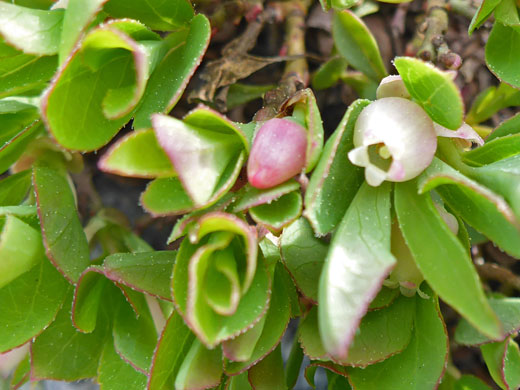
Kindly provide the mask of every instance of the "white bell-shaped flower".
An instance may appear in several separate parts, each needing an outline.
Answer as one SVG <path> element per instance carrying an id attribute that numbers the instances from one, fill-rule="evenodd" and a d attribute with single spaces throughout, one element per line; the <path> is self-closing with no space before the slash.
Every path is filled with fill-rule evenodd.
<path id="1" fill-rule="evenodd" d="M 353 164 L 365 167 L 365 176 L 369 185 L 378 186 L 384 181 L 403 182 L 418 176 L 432 162 L 437 146 L 437 137 L 432 120 L 418 104 L 404 98 L 396 97 L 385 97 L 373 102 L 362 111 L 356 122 L 354 133 L 354 149 L 349 152 L 348 157 Z"/>

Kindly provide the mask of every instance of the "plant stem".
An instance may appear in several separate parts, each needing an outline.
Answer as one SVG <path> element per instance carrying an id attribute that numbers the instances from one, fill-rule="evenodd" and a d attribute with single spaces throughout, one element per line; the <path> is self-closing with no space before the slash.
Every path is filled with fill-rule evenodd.
<path id="1" fill-rule="evenodd" d="M 278 87 L 268 92 L 264 95 L 264 106 L 255 115 L 254 121 L 264 121 L 275 117 L 278 113 L 282 104 L 299 90 L 303 88 L 307 85 L 309 80 L 308 67 L 305 57 L 305 18 L 310 2 L 309 0 L 296 0 L 291 2 L 275 3 L 271 6 L 278 7 L 285 17 L 286 23 L 286 34 L 284 47 L 288 56 L 298 56 L 298 58 L 294 58 L 287 61 L 282 78 Z"/>
<path id="2" fill-rule="evenodd" d="M 447 7 L 447 0 L 428 0 L 427 5 L 427 16 L 422 28 L 424 32 L 424 39 L 420 48 L 417 54 L 421 58 L 426 61 L 439 62 L 450 69 L 457 69 L 461 66 L 462 61 L 459 55 L 451 51 L 445 41 L 444 36 L 448 28 L 449 21 Z"/>

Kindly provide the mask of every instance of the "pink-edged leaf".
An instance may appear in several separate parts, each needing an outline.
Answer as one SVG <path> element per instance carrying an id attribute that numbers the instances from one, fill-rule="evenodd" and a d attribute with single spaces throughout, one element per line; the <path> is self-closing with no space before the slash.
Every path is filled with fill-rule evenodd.
<path id="1" fill-rule="evenodd" d="M 351 204 L 333 237 L 320 279 L 318 294 L 318 314 L 320 335 L 326 350 L 333 358 L 346 359 L 349 347 L 355 335 L 356 330 L 370 303 L 381 289 L 383 281 L 389 273 L 396 261 L 390 252 L 390 186 L 387 182 L 378 187 L 370 187 L 364 182 Z"/>
<path id="2" fill-rule="evenodd" d="M 232 133 L 228 126 L 221 126 L 218 131 L 213 128 L 200 128 L 174 118 L 158 114 L 152 116 L 152 122 L 159 143 L 170 159 L 186 191 L 196 206 L 201 207 L 215 201 L 229 189 L 238 176 L 239 170 L 242 164 L 244 146 L 236 131 Z"/>
<path id="3" fill-rule="evenodd" d="M 394 191 L 394 205 L 400 228 L 406 243 L 418 268 L 430 286 L 442 299 L 465 317 L 469 322 L 483 333 L 492 338 L 499 338 L 503 333 L 503 329 L 496 315 L 490 306 L 485 294 L 477 272 L 472 262 L 469 251 L 453 233 L 438 212 L 429 194 L 417 194 L 417 181 L 412 181 L 396 184 Z"/>
<path id="4" fill-rule="evenodd" d="M 152 181 L 147 185 L 146 189 L 141 195 L 140 201 L 143 208 L 148 212 L 155 216 L 178 215 L 191 211 L 195 208 L 194 204 L 184 189 L 179 179 L 174 176 L 169 178 L 159 178 Z"/>
<path id="5" fill-rule="evenodd" d="M 152 316 L 145 298 L 142 294 L 132 294 L 133 303 L 138 309 L 139 316 L 129 304 L 121 304 L 115 313 L 112 331 L 114 342 L 114 347 L 118 355 L 120 356 L 135 369 L 147 375 L 149 372 L 158 337 Z"/>
<path id="6" fill-rule="evenodd" d="M 45 249 L 48 257 L 60 272 L 72 283 L 76 283 L 84 269 L 90 265 L 90 255 L 87 240 L 76 209 L 75 199 L 65 172 L 39 164 L 33 168 L 33 184 L 35 191 L 38 211 Z"/>
<path id="7" fill-rule="evenodd" d="M 152 128 L 140 131 L 131 132 L 114 144 L 102 157 L 98 163 L 99 169 L 105 172 L 124 176 L 142 178 L 151 178 L 169 176 L 174 176 L 175 172 L 171 163 L 165 153 L 159 146 Z"/>
<path id="8" fill-rule="evenodd" d="M 257 342 L 249 360 L 241 362 L 226 361 L 225 368 L 226 375 L 237 375 L 247 370 L 256 364 L 276 348 L 280 342 L 289 322 L 290 316 L 290 306 L 286 288 L 283 281 L 280 270 L 276 270 L 274 275 L 273 286 L 273 291 L 268 312 L 267 312 L 261 335 Z"/>
<path id="9" fill-rule="evenodd" d="M 401 296 L 396 301 L 386 308 L 369 312 L 363 317 L 358 330 L 348 352 L 347 358 L 334 362 L 345 366 L 364 367 L 384 360 L 403 351 L 409 345 L 413 332 L 413 323 L 415 308 L 415 299 Z M 299 339 L 305 354 L 312 360 L 331 360 L 324 348 L 319 336 L 318 328 L 317 309 L 313 307 L 301 325 Z M 381 339 L 389 340 L 381 344 Z"/>
<path id="10" fill-rule="evenodd" d="M 309 221 L 317 234 L 323 235 L 333 230 L 336 226 L 340 222 L 363 180 L 361 168 L 353 165 L 345 156 L 353 147 L 353 136 L 355 123 L 360 113 L 371 101 L 365 100 L 357 100 L 349 106 L 336 130 L 327 141 L 322 154 L 309 182 L 305 195 L 305 206 L 304 215 Z M 322 207 L 329 204 L 333 204 L 334 208 Z"/>
<path id="11" fill-rule="evenodd" d="M 0 312 L 0 352 L 5 352 L 23 344 L 40 334 L 55 318 L 63 304 L 69 289 L 69 284 L 47 259 L 42 257 L 40 262 L 30 270 L 0 289 L 0 300 L 2 308 Z"/>
<path id="12" fill-rule="evenodd" d="M 200 63 L 209 43 L 210 37 L 210 24 L 208 20 L 202 13 L 192 18 L 187 37 L 184 31 L 175 32 L 170 35 L 181 34 L 180 39 L 173 41 L 170 45 L 170 49 L 158 65 L 148 82 L 142 101 L 135 114 L 134 127 L 139 129 L 151 127 L 150 115 L 157 112 L 167 113 L 172 109 L 180 98 L 189 81 Z"/>
<path id="13" fill-rule="evenodd" d="M 480 348 L 485 362 L 492 377 L 501 388 L 507 390 L 514 390 L 520 388 L 520 351 L 518 345 L 514 340 L 512 336 L 511 336 L 501 342 L 493 343 L 482 345 Z"/>
<path id="14" fill-rule="evenodd" d="M 233 212 L 237 213 L 248 209 L 257 206 L 268 203 L 268 204 L 286 194 L 296 190 L 301 186 L 296 180 L 289 180 L 279 185 L 268 189 L 259 189 L 249 185 L 244 186 L 237 194 L 237 199 L 233 205 Z"/>
<path id="15" fill-rule="evenodd" d="M 143 94 L 148 76 L 148 54 L 144 48 L 122 30 L 131 29 L 129 25 L 141 28 L 143 26 L 134 20 L 108 22 L 92 30 L 73 51 L 61 68 L 42 97 L 41 104 L 42 116 L 47 128 L 60 144 L 70 149 L 88 151 L 97 149 L 106 144 L 130 118 L 131 112 L 136 106 Z M 106 52 L 112 52 L 113 56 L 106 58 Z M 75 99 L 67 99 L 70 94 L 74 95 Z M 64 111 L 64 101 L 68 102 Z"/>
<path id="16" fill-rule="evenodd" d="M 147 381 L 147 376 L 136 370 L 119 356 L 115 350 L 113 341 L 111 337 L 108 337 L 100 357 L 97 375 L 97 381 L 100 385 L 100 389 L 121 390 L 140 390 L 144 389 Z"/>
<path id="17" fill-rule="evenodd" d="M 438 299 L 429 287 L 424 284 L 420 287 L 430 298 L 415 297 L 416 305 L 414 333 L 408 346 L 404 351 L 381 362 L 364 368 L 347 368 L 346 372 L 353 388 L 357 389 L 361 388 L 365 390 L 390 390 L 399 389 L 420 390 L 437 388 L 443 376 L 446 367 L 448 355 L 448 341 L 447 332 L 438 303 Z"/>
<path id="18" fill-rule="evenodd" d="M 258 390 L 286 390 L 287 388 L 285 381 L 285 376 L 283 366 L 283 360 L 281 350 L 281 346 L 279 343 L 278 347 L 248 371 L 248 378 L 253 389 Z"/>
<path id="19" fill-rule="evenodd" d="M 147 387 L 148 390 L 161 390 L 174 388 L 175 379 L 185 356 L 186 356 L 195 338 L 183 321 L 182 317 L 175 311 L 173 311 L 165 326 L 155 349 L 149 376 Z"/>
<path id="20" fill-rule="evenodd" d="M 319 278 L 322 270 L 324 261 L 329 248 L 326 243 L 315 236 L 311 226 L 303 217 L 284 228 L 281 238 L 280 245 L 282 259 L 294 282 L 300 292 L 308 299 L 317 303 Z"/>
<path id="21" fill-rule="evenodd" d="M 520 298 L 510 297 L 506 298 L 490 298 L 489 303 L 497 315 L 504 328 L 504 336 L 496 340 L 491 340 L 479 332 L 464 319 L 461 319 L 455 331 L 454 340 L 458 343 L 463 345 L 472 346 L 480 345 L 495 341 L 502 341 L 510 335 L 520 331 Z"/>
<path id="22" fill-rule="evenodd" d="M 193 243 L 197 243 L 206 235 L 213 232 L 224 231 L 231 232 L 242 237 L 245 248 L 244 252 L 246 256 L 246 269 L 243 284 L 242 291 L 246 292 L 251 285 L 255 274 L 258 251 L 256 230 L 248 225 L 241 219 L 231 214 L 220 212 L 212 212 L 206 214 L 201 217 L 189 232 L 189 240 Z"/>
<path id="23" fill-rule="evenodd" d="M 301 215 L 303 207 L 302 197 L 299 191 L 294 191 L 284 195 L 270 204 L 265 204 L 253 207 L 248 211 L 253 220 L 259 225 L 265 226 L 268 229 L 273 232 L 279 232 L 286 226 L 297 219 Z"/>
<path id="24" fill-rule="evenodd" d="M 200 341 L 196 339 L 185 357 L 179 370 L 175 382 L 175 390 L 201 390 L 210 388 L 216 386 L 220 383 L 222 374 L 222 355 L 220 349 L 216 348 L 211 350 L 206 348 Z"/>

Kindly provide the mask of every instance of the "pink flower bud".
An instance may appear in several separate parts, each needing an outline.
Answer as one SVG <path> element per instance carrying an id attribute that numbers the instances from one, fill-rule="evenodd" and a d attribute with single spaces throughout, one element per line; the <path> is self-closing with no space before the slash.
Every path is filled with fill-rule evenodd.
<path id="1" fill-rule="evenodd" d="M 254 140 L 247 166 L 248 180 L 251 185 L 257 188 L 269 188 L 282 183 L 301 172 L 304 167 L 306 154 L 307 142 L 307 132 L 305 128 L 298 124 L 288 119 L 273 118 L 265 122 L 258 131 Z"/>

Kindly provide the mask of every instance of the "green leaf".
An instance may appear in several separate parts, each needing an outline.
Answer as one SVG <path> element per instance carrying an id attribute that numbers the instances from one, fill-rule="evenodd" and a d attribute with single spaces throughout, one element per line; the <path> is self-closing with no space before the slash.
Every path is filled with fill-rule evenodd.
<path id="1" fill-rule="evenodd" d="M 29 382 L 30 378 L 30 369 L 31 371 L 30 362 L 30 356 L 29 354 L 21 361 L 13 372 L 10 384 L 10 388 L 14 390 L 18 389 L 25 383 Z"/>
<path id="2" fill-rule="evenodd" d="M 412 97 L 428 114 L 437 123 L 449 129 L 456 130 L 462 125 L 464 110 L 462 98 L 457 87 L 448 73 L 439 70 L 428 63 L 422 61 L 411 57 L 399 57 L 394 60 L 394 64 L 400 75 L 408 91 Z"/>
<path id="3" fill-rule="evenodd" d="M 502 81 L 507 83 L 517 88 L 520 88 L 520 62 L 516 55 L 520 50 L 520 31 L 513 27 L 504 25 L 497 21 L 494 25 L 487 42 L 485 51 L 486 63 L 490 71 L 498 78 Z"/>
<path id="4" fill-rule="evenodd" d="M 211 244 L 203 245 L 199 251 L 200 255 L 188 256 L 188 253 L 195 250 L 187 245 L 187 240 L 183 240 L 174 269 L 173 280 L 173 292 L 175 301 L 181 313 L 185 318 L 192 329 L 203 342 L 210 346 L 216 345 L 220 342 L 237 336 L 250 326 L 258 321 L 264 315 L 270 290 L 269 279 L 263 260 L 258 263 L 254 280 L 247 292 L 239 298 L 239 303 L 233 315 L 219 315 L 205 298 L 204 285 L 204 279 L 191 277 L 190 280 L 186 280 L 188 270 L 188 266 L 193 269 L 192 274 L 196 271 L 195 264 L 200 275 L 204 271 L 203 267 L 211 258 L 212 253 L 217 247 L 213 248 Z M 181 290 L 189 289 L 187 292 Z M 194 264 L 189 265 L 188 261 Z M 191 302 L 189 307 L 187 302 Z"/>
<path id="5" fill-rule="evenodd" d="M 468 29 L 468 33 L 471 35 L 475 29 L 479 28 L 491 15 L 493 11 L 500 2 L 502 0 L 483 0 L 480 4 L 475 14 L 474 15 L 472 20 Z"/>
<path id="6" fill-rule="evenodd" d="M 172 40 L 170 49 L 158 65 L 149 80 L 140 105 L 137 109 L 133 125 L 138 129 L 151 127 L 151 114 L 156 112 L 167 113 L 172 109 L 180 98 L 186 86 L 200 63 L 209 43 L 210 37 L 210 23 L 204 15 L 200 14 L 192 19 L 187 36 L 185 31 L 171 33 L 178 35 L 178 39 Z"/>
<path id="7" fill-rule="evenodd" d="M 26 124 L 27 125 L 11 138 L 5 141 L 0 147 L 0 173 L 3 173 L 8 170 L 13 163 L 22 155 L 28 145 L 42 130 L 42 126 L 39 120 Z"/>
<path id="8" fill-rule="evenodd" d="M 39 56 L 44 55 L 52 55 L 57 54 L 60 42 L 63 17 L 63 10 L 55 10 L 49 11 L 39 10 L 22 7 L 4 2 L 0 2 L 0 36 L 4 38 L 7 43 L 27 53 Z"/>
<path id="9" fill-rule="evenodd" d="M 115 316 L 113 329 L 114 347 L 118 354 L 135 369 L 145 374 L 148 374 L 157 341 L 157 332 L 146 301 L 142 294 L 133 294 L 132 304 L 137 308 L 138 315 L 130 304 L 121 304 Z"/>
<path id="10" fill-rule="evenodd" d="M 299 375 L 304 358 L 304 354 L 297 337 L 294 337 L 291 349 L 285 365 L 285 372 L 286 384 L 289 389 L 293 389 L 298 381 Z"/>
<path id="11" fill-rule="evenodd" d="M 101 303 L 101 297 L 110 292 L 107 288 L 109 284 L 108 280 L 102 277 L 97 273 L 91 271 L 99 269 L 90 266 L 81 276 L 76 286 L 74 294 L 72 310 L 72 322 L 76 329 L 84 333 L 90 333 L 95 330 L 98 314 L 98 310 Z"/>
<path id="12" fill-rule="evenodd" d="M 28 193 L 31 186 L 31 174 L 30 170 L 26 170 L 9 176 L 1 180 L 0 181 L 0 206 L 6 206 L 17 205 L 21 203 L 26 197 Z"/>
<path id="13" fill-rule="evenodd" d="M 282 110 L 292 112 L 294 120 L 301 124 L 307 131 L 307 145 L 305 163 L 305 172 L 307 173 L 313 170 L 319 160 L 323 148 L 324 136 L 324 132 L 322 120 L 319 108 L 317 104 L 315 96 L 310 88 L 306 88 L 297 92 L 283 104 Z"/>
<path id="14" fill-rule="evenodd" d="M 227 361 L 224 368 L 226 374 L 231 375 L 236 375 L 245 371 L 269 354 L 280 342 L 289 322 L 290 316 L 290 307 L 286 290 L 281 276 L 281 272 L 277 268 L 273 278 L 273 289 L 269 306 L 266 316 L 261 336 L 256 344 L 252 354 L 248 361 L 240 362 L 235 362 Z M 281 268 L 281 265 L 276 266 Z"/>
<path id="15" fill-rule="evenodd" d="M 360 18 L 359 18 L 352 12 L 347 10 L 340 12 L 335 12 L 333 22 L 332 29 L 335 45 L 339 52 L 355 69 L 359 70 L 372 79 L 377 82 L 384 78 L 387 74 L 377 43 L 375 39 L 370 31 Z"/>
<path id="16" fill-rule="evenodd" d="M 520 225 L 510 206 L 506 203 L 502 197 L 463 175 L 440 160 L 434 158 L 433 162 L 418 179 L 420 193 L 424 193 L 433 189 L 439 193 L 452 210 L 463 218 L 468 224 L 494 241 L 501 248 L 514 256 L 520 256 L 520 245 L 518 238 L 520 231 Z"/>
<path id="17" fill-rule="evenodd" d="M 277 348 L 249 370 L 248 375 L 249 380 L 252 386 L 256 390 L 286 390 L 287 388 L 285 381 L 285 376 L 283 368 L 283 360 L 281 350 L 281 345 L 279 344 Z"/>
<path id="18" fill-rule="evenodd" d="M 520 154 L 480 167 L 468 169 L 467 175 L 485 185 L 505 198 L 515 213 L 517 218 L 520 219 L 520 197 L 518 196 L 520 188 Z"/>
<path id="19" fill-rule="evenodd" d="M 279 231 L 300 216 L 302 211 L 302 198 L 299 191 L 294 191 L 282 196 L 269 204 L 265 204 L 253 207 L 249 211 L 250 215 L 253 219 L 257 223 L 265 226 L 272 231 Z"/>
<path id="20" fill-rule="evenodd" d="M 199 127 L 165 115 L 155 114 L 153 118 L 154 127 L 159 144 L 166 152 L 179 176 L 181 182 L 186 191 L 197 207 L 201 207 L 216 201 L 231 187 L 237 177 L 244 158 L 242 137 L 239 130 L 227 122 L 218 120 L 220 125 L 217 129 L 210 127 Z M 209 122 L 209 115 L 203 117 Z M 215 118 L 218 114 L 214 113 Z M 203 108 L 201 110 L 208 111 Z"/>
<path id="21" fill-rule="evenodd" d="M 492 340 L 482 334 L 469 323 L 466 319 L 462 319 L 457 326 L 454 337 L 456 342 L 463 345 L 474 346 L 496 341 L 503 341 L 507 336 L 515 333 L 520 330 L 520 298 L 490 298 L 489 302 L 492 308 L 497 315 L 504 328 L 504 335 L 498 339 Z"/>
<path id="22" fill-rule="evenodd" d="M 299 183 L 295 180 L 291 179 L 277 186 L 266 189 L 259 189 L 247 184 L 237 193 L 236 198 L 233 204 L 233 212 L 237 213 L 263 204 L 268 204 L 278 199 L 282 196 L 291 192 L 299 189 L 300 187 Z"/>
<path id="23" fill-rule="evenodd" d="M 325 242 L 315 237 L 312 228 L 304 218 L 300 218 L 284 229 L 281 237 L 280 246 L 282 258 L 285 265 L 300 292 L 307 298 L 315 302 L 318 302 L 318 287 L 319 279 L 329 247 Z"/>
<path id="24" fill-rule="evenodd" d="M 90 31 L 82 41 L 80 46 L 68 57 L 42 98 L 41 105 L 42 115 L 49 130 L 61 145 L 70 149 L 88 151 L 97 149 L 106 144 L 131 117 L 131 112 L 137 105 L 144 92 L 148 75 L 148 54 L 144 46 L 139 44 L 121 30 L 143 29 L 142 25 L 134 21 L 112 21 Z M 74 99 L 67 98 L 73 94 Z"/>
<path id="25" fill-rule="evenodd" d="M 222 343 L 223 355 L 229 360 L 237 362 L 245 362 L 250 360 L 258 341 L 262 334 L 264 328 L 266 316 L 264 315 L 258 322 L 245 332 L 233 339 L 227 340 Z"/>
<path id="26" fill-rule="evenodd" d="M 466 117 L 466 122 L 469 124 L 473 124 L 480 123 L 488 119 L 502 109 L 511 106 L 520 105 L 520 90 L 517 89 L 505 83 L 500 83 L 499 87 L 492 86 L 478 94 L 473 103 Z M 488 140 L 494 138 L 494 136 L 489 136 Z"/>
<path id="27" fill-rule="evenodd" d="M 418 267 L 426 280 L 440 297 L 467 319 L 483 333 L 493 338 L 501 337 L 502 328 L 495 314 L 489 305 L 485 295 L 477 273 L 474 267 L 469 254 L 457 237 L 452 233 L 437 211 L 429 194 L 417 195 L 417 181 L 402 182 L 395 186 L 395 208 L 401 231 Z"/>
<path id="28" fill-rule="evenodd" d="M 63 304 L 68 287 L 68 283 L 50 263 L 47 259 L 42 258 L 39 264 L 4 287 L 0 289 L 0 302 L 2 302 L 2 310 L 0 310 L 0 352 L 4 352 L 23 344 L 35 337 L 45 329 L 54 319 L 56 314 Z"/>
<path id="29" fill-rule="evenodd" d="M 363 318 L 348 351 L 347 358 L 335 361 L 336 363 L 347 366 L 364 367 L 384 360 L 403 351 L 409 345 L 413 331 L 413 321 L 415 309 L 415 300 L 401 295 L 396 301 L 386 308 L 368 312 Z M 300 326 L 299 340 L 306 355 L 312 360 L 331 360 L 324 348 L 319 336 L 317 311 L 314 306 Z M 389 342 L 381 343 L 382 338 Z"/>
<path id="30" fill-rule="evenodd" d="M 229 377 L 228 380 L 226 390 L 253 390 L 249 381 L 248 376 L 248 372 L 242 372 L 244 373 L 238 375 Z"/>
<path id="31" fill-rule="evenodd" d="M 512 337 L 508 337 L 505 341 L 483 345 L 480 348 L 485 362 L 492 377 L 499 386 L 503 389 L 511 390 L 520 388 L 520 351 L 518 345 L 513 339 Z"/>
<path id="32" fill-rule="evenodd" d="M 0 289 L 35 266 L 44 256 L 41 233 L 21 220 L 12 215 L 8 215 L 5 219 L 5 222 L 0 230 Z"/>
<path id="33" fill-rule="evenodd" d="M 409 345 L 404 351 L 380 363 L 364 368 L 348 368 L 349 381 L 355 389 L 372 390 L 392 390 L 396 389 L 419 390 L 436 388 L 442 377 L 446 365 L 448 352 L 448 342 L 445 325 L 439 308 L 437 299 L 428 287 L 424 291 L 431 296 L 427 299 L 416 298 L 415 330 Z"/>
<path id="34" fill-rule="evenodd" d="M 312 77 L 312 87 L 318 90 L 325 89 L 329 88 L 336 84 L 346 70 L 348 65 L 348 63 L 344 58 L 340 57 L 333 57 L 318 68 Z"/>
<path id="35" fill-rule="evenodd" d="M 89 26 L 94 20 L 97 14 L 100 12 L 107 0 L 91 0 L 87 1 L 79 0 L 69 0 L 65 12 L 63 20 L 63 24 L 59 49 L 59 61 L 61 65 L 66 59 Z"/>
<path id="36" fill-rule="evenodd" d="M 149 376 L 147 390 L 165 390 L 174 388 L 174 382 L 180 367 L 184 359 L 191 347 L 195 338 L 186 326 L 181 316 L 175 310 L 168 320 L 163 330 L 155 351 Z"/>
<path id="37" fill-rule="evenodd" d="M 36 194 L 38 210 L 44 243 L 48 257 L 57 268 L 67 279 L 73 283 L 77 282 L 83 270 L 90 265 L 90 255 L 87 240 L 77 213 L 74 197 L 65 173 L 44 165 L 35 165 L 33 172 L 33 184 Z"/>
<path id="38" fill-rule="evenodd" d="M 171 163 L 165 153 L 159 146 L 154 133 L 152 129 L 147 129 L 130 133 L 121 139 L 108 150 L 98 162 L 98 166 L 102 171 L 124 176 L 143 178 L 152 178 L 164 176 L 174 176 L 175 172 Z"/>
<path id="39" fill-rule="evenodd" d="M 175 382 L 175 389 L 178 390 L 204 389 L 216 386 L 220 383 L 222 372 L 222 356 L 221 351 L 217 348 L 212 350 L 208 349 L 197 339 L 195 339 L 178 372 Z"/>
<path id="40" fill-rule="evenodd" d="M 462 375 L 460 379 L 456 382 L 457 387 L 458 385 L 457 390 L 491 390 L 491 387 L 490 387 L 479 379 L 479 378 L 469 375 Z"/>
<path id="41" fill-rule="evenodd" d="M 70 319 L 70 313 L 71 297 L 69 297 L 58 314 L 54 322 L 31 344 L 31 379 L 48 379 L 72 381 L 96 376 L 99 359 L 105 342 L 107 331 L 106 319 L 103 326 L 98 326 L 93 333 L 85 334 L 78 332 L 73 326 Z"/>
<path id="42" fill-rule="evenodd" d="M 512 27 L 518 29 L 520 26 L 520 19 L 517 8 L 516 2 L 513 0 L 502 0 L 495 9 L 494 16 L 496 21 L 501 23 L 504 25 Z"/>
<path id="43" fill-rule="evenodd" d="M 364 183 L 356 195 L 333 237 L 320 279 L 318 295 L 318 313 L 320 333 L 326 351 L 335 358 L 345 358 L 359 323 L 366 312 L 369 304 L 380 289 L 383 281 L 388 275 L 396 261 L 390 252 L 390 185 L 387 183 L 375 188 Z"/>
<path id="44" fill-rule="evenodd" d="M 489 142 L 487 142 L 482 146 L 469 151 L 463 154 L 463 161 L 468 164 L 474 166 L 480 166 L 492 163 L 515 155 L 520 153 L 520 134 L 510 135 L 496 138 Z"/>
<path id="45" fill-rule="evenodd" d="M 353 148 L 353 133 L 355 122 L 361 110 L 369 104 L 369 100 L 358 100 L 350 105 L 342 120 L 333 134 L 326 143 L 320 160 L 311 178 L 305 194 L 305 208 L 304 215 L 310 222 L 317 234 L 322 235 L 331 232 L 342 219 L 349 205 L 363 180 L 363 171 L 359 167 L 352 165 L 346 157 L 347 152 Z"/>
<path id="46" fill-rule="evenodd" d="M 382 309 L 387 307 L 391 305 L 396 299 L 400 294 L 399 289 L 395 288 L 390 288 L 383 286 L 379 292 L 376 296 L 372 301 L 368 309 L 369 311 Z"/>
<path id="47" fill-rule="evenodd" d="M 135 290 L 149 294 L 165 300 L 171 300 L 170 283 L 170 278 L 177 253 L 176 251 L 153 251 L 155 252 L 129 253 L 123 253 L 110 255 L 105 260 L 103 266 L 107 277 L 117 283 L 121 283 Z"/>
<path id="48" fill-rule="evenodd" d="M 46 82 L 50 79 L 56 70 L 57 64 L 57 56 L 45 56 L 39 57 L 27 54 L 20 51 L 16 51 L 11 56 L 1 57 L 0 66 L 0 98 L 17 95 L 34 90 L 41 90 L 46 86 Z"/>
<path id="49" fill-rule="evenodd" d="M 486 142 L 489 142 L 496 139 L 496 138 L 519 134 L 520 130 L 520 113 L 510 118 L 503 122 L 486 138 Z"/>
<path id="50" fill-rule="evenodd" d="M 145 210 L 156 216 L 171 215 L 179 215 L 193 210 L 195 207 L 192 201 L 184 189 L 179 179 L 174 177 L 175 178 L 159 178 L 154 180 L 147 185 L 146 190 L 142 193 L 140 201 Z"/>
<path id="51" fill-rule="evenodd" d="M 165 2 L 160 0 L 110 0 L 103 9 L 112 16 L 118 18 L 129 18 L 136 19 L 147 25 L 154 30 L 169 31 L 173 30 L 186 24 L 192 19 L 194 12 L 190 2 L 186 0 L 174 0 Z"/>
<path id="52" fill-rule="evenodd" d="M 105 390 L 141 390 L 146 387 L 147 377 L 143 374 L 137 371 L 120 357 L 114 349 L 113 339 L 108 338 L 101 355 L 97 375 L 97 380 L 100 385 L 100 389 Z"/>

